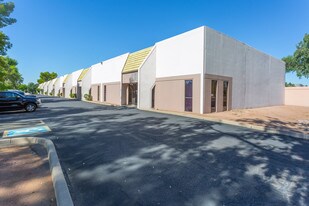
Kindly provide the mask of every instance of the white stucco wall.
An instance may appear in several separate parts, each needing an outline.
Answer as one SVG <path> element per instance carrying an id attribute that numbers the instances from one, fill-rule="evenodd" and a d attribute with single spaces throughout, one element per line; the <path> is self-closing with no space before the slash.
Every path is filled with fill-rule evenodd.
<path id="1" fill-rule="evenodd" d="M 79 69 L 81 70 L 74 71 L 73 73 L 69 74 L 69 76 L 65 84 L 65 98 L 70 98 L 70 92 L 72 88 L 72 87 L 77 86 L 77 80 L 83 70 L 84 69 Z"/>
<path id="2" fill-rule="evenodd" d="M 44 83 L 40 83 L 42 84 L 39 84 L 38 88 L 40 89 L 39 93 L 42 94 L 41 89 L 45 88 L 43 87 L 44 85 Z"/>
<path id="3" fill-rule="evenodd" d="M 50 82 L 51 81 L 47 81 L 45 85 L 44 86 L 44 95 L 46 91 L 47 93 L 48 91 L 48 86 Z"/>
<path id="4" fill-rule="evenodd" d="M 284 62 L 280 60 L 270 56 L 269 75 L 271 79 L 269 86 L 268 92 L 269 104 L 271 106 L 284 104 L 285 102 L 285 64 Z"/>
<path id="5" fill-rule="evenodd" d="M 45 91 L 45 86 L 47 83 L 48 82 L 44 82 L 42 85 L 43 95 Z"/>
<path id="6" fill-rule="evenodd" d="M 51 95 L 49 93 L 52 92 L 53 88 L 54 90 L 54 84 L 57 79 L 56 77 L 55 79 L 51 80 L 48 86 L 48 91 L 48 95 Z"/>
<path id="7" fill-rule="evenodd" d="M 63 82 L 67 75 L 65 75 L 58 78 L 60 79 L 56 82 L 55 82 L 54 86 L 55 90 L 55 95 L 57 96 L 58 93 L 61 88 L 62 88 Z M 59 92 L 62 93 L 62 91 Z"/>
<path id="8" fill-rule="evenodd" d="M 151 109 L 152 103 L 152 89 L 155 83 L 156 79 L 156 48 L 154 47 L 150 54 L 148 56 L 143 65 L 139 68 L 138 77 L 138 103 L 137 107 L 140 109 Z"/>
<path id="9" fill-rule="evenodd" d="M 55 80 L 55 79 L 51 80 L 50 80 L 47 85 L 47 89 L 46 92 L 47 90 L 47 95 L 50 95 L 50 91 L 51 92 L 53 88 L 53 84 Z"/>
<path id="10" fill-rule="evenodd" d="M 203 73 L 204 47 L 204 27 L 200 27 L 190 31 L 156 43 L 156 78 L 165 77 L 169 77 L 182 75 L 201 74 Z"/>
<path id="11" fill-rule="evenodd" d="M 102 69 L 103 69 L 100 74 L 102 74 L 100 77 L 100 83 L 108 83 L 119 82 L 121 81 L 122 71 L 127 59 L 129 54 L 127 53 L 107 60 L 103 62 L 103 66 Z"/>
<path id="12" fill-rule="evenodd" d="M 81 70 L 74 71 L 72 74 L 72 78 L 71 76 L 72 80 L 72 87 L 75 86 L 77 86 L 77 81 L 79 77 L 83 70 L 84 69 L 79 69 Z"/>
<path id="13" fill-rule="evenodd" d="M 109 83 L 116 82 L 120 82 L 121 80 L 121 76 L 123 67 L 126 61 L 129 54 L 127 53 L 122 55 L 109 59 L 93 65 L 91 66 L 92 84 Z"/>
<path id="14" fill-rule="evenodd" d="M 95 64 L 91 66 L 91 73 L 92 77 L 91 84 L 98 84 L 102 82 L 102 78 L 104 74 L 103 67 L 103 62 L 102 62 Z"/>
<path id="15" fill-rule="evenodd" d="M 65 96 L 63 97 L 67 98 L 70 98 L 70 93 L 72 86 L 72 74 L 69 74 L 65 84 L 64 86 L 65 88 Z"/>
<path id="16" fill-rule="evenodd" d="M 92 69 L 91 67 L 87 73 L 86 73 L 81 82 L 81 88 L 82 88 L 81 92 L 82 100 L 85 100 L 84 96 L 85 94 L 89 94 L 89 91 L 91 87 L 92 77 Z"/>
<path id="17" fill-rule="evenodd" d="M 284 82 L 285 66 L 283 62 L 272 57 L 253 48 L 210 28 L 206 27 L 206 74 L 218 75 L 231 77 L 233 78 L 232 89 L 232 109 L 261 107 L 275 105 L 282 105 L 284 102 Z"/>

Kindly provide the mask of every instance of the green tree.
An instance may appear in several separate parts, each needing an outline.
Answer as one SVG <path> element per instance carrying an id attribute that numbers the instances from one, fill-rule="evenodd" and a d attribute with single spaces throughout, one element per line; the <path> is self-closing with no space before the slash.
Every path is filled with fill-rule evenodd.
<path id="1" fill-rule="evenodd" d="M 20 84 L 18 88 L 18 90 L 20 90 L 26 92 L 27 92 L 27 88 L 28 88 L 26 84 Z"/>
<path id="2" fill-rule="evenodd" d="M 39 84 L 49 81 L 53 79 L 57 78 L 58 74 L 54 72 L 41 72 L 40 75 L 40 77 L 37 81 Z"/>
<path id="3" fill-rule="evenodd" d="M 296 49 L 296 50 L 293 55 L 290 55 L 281 59 L 286 62 L 286 72 L 296 72 L 296 74 L 298 77 L 302 77 L 309 78 L 309 34 L 305 34 L 305 35 L 302 41 L 297 44 Z"/>
<path id="4" fill-rule="evenodd" d="M 0 59 L 3 63 L 1 72 L 0 81 L 0 90 L 9 89 L 18 89 L 18 88 L 23 81 L 22 75 L 20 74 L 18 69 L 17 66 L 18 62 L 15 60 L 8 57 L 0 56 Z"/>
<path id="5" fill-rule="evenodd" d="M 11 14 L 14 10 L 15 6 L 13 2 L 5 2 L 4 4 L 3 0 L 0 0 L 0 28 L 3 28 L 14 23 L 16 23 L 16 19 L 10 17 Z M 0 55 L 6 55 L 6 51 L 13 45 L 9 42 L 9 37 L 2 32 L 0 32 Z"/>
<path id="6" fill-rule="evenodd" d="M 28 82 L 27 88 L 27 92 L 34 94 L 36 94 L 38 91 L 38 84 L 36 84 L 32 82 L 30 82 L 29 84 Z"/>
<path id="7" fill-rule="evenodd" d="M 2 4 L 3 0 L 0 0 L 0 28 L 2 28 L 6 26 L 10 25 L 14 23 L 16 23 L 16 19 L 10 17 L 11 14 L 14 10 L 15 6 L 13 2 L 9 2 L 3 3 Z"/>
<path id="8" fill-rule="evenodd" d="M 9 49 L 13 46 L 12 45 L 9 40 L 9 37 L 6 35 L 1 31 L 0 32 L 0 89 L 17 89 L 20 85 L 22 83 L 23 79 L 17 68 L 17 61 L 11 58 L 5 56 L 8 49 Z M 15 6 L 13 2 L 3 2 L 3 0 L 0 0 L 0 28 L 3 28 L 16 22 L 16 19 L 10 17 L 11 14 L 14 10 Z"/>
<path id="9" fill-rule="evenodd" d="M 285 85 L 285 87 L 295 87 L 295 84 L 294 84 L 290 82 L 286 82 Z"/>

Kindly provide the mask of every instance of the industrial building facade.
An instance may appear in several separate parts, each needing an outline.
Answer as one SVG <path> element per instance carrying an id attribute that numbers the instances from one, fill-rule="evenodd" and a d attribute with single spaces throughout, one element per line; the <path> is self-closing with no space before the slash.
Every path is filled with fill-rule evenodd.
<path id="1" fill-rule="evenodd" d="M 85 100 L 85 94 L 90 95 L 94 101 L 117 105 L 135 105 L 140 109 L 151 109 L 183 112 L 204 113 L 219 112 L 234 109 L 252 108 L 284 104 L 285 66 L 284 62 L 259 51 L 247 45 L 210 28 L 204 26 L 156 43 L 151 47 L 132 53 L 128 53 L 99 63 L 83 70 L 79 70 L 68 75 L 63 82 L 63 97 L 69 98 L 73 92 L 78 99 Z M 58 83 L 58 79 L 50 82 L 39 86 L 46 95 L 46 89 L 50 91 L 50 84 Z"/>

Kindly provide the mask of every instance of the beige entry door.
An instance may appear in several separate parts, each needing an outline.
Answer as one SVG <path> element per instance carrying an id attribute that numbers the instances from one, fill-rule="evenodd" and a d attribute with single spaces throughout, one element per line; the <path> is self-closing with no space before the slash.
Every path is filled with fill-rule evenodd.
<path id="1" fill-rule="evenodd" d="M 132 83 L 134 84 L 129 84 L 128 95 L 129 95 L 128 98 L 128 104 L 131 105 L 137 105 L 137 83 Z"/>
<path id="2" fill-rule="evenodd" d="M 211 80 L 211 112 L 216 112 L 217 110 L 217 89 L 218 83 L 217 85 L 217 80 Z"/>
<path id="3" fill-rule="evenodd" d="M 232 91 L 232 79 L 231 77 L 227 77 L 214 75 L 207 75 L 205 81 L 205 94 L 204 111 L 205 113 L 218 112 L 227 111 L 231 109 Z"/>

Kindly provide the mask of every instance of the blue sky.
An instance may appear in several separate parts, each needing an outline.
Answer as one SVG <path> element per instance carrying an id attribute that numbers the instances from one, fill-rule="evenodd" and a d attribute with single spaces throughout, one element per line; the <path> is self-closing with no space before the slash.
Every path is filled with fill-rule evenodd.
<path id="1" fill-rule="evenodd" d="M 280 58 L 293 53 L 296 45 L 303 37 L 305 33 L 309 33 L 309 0 L 303 0 L 180 0 L 90 0 L 12 0 L 16 7 L 12 16 L 19 22 L 4 29 L 5 33 L 10 37 L 13 47 L 8 53 L 9 56 L 18 60 L 20 70 L 23 75 L 25 83 L 37 80 L 41 71 L 53 71 L 61 75 L 83 68 L 127 52 L 132 52 L 152 45 L 156 42 L 198 27 L 204 25 L 211 27 L 275 57 Z M 309 79 L 298 79 L 294 74 L 288 74 L 285 81 L 297 83 L 309 84 Z"/>

